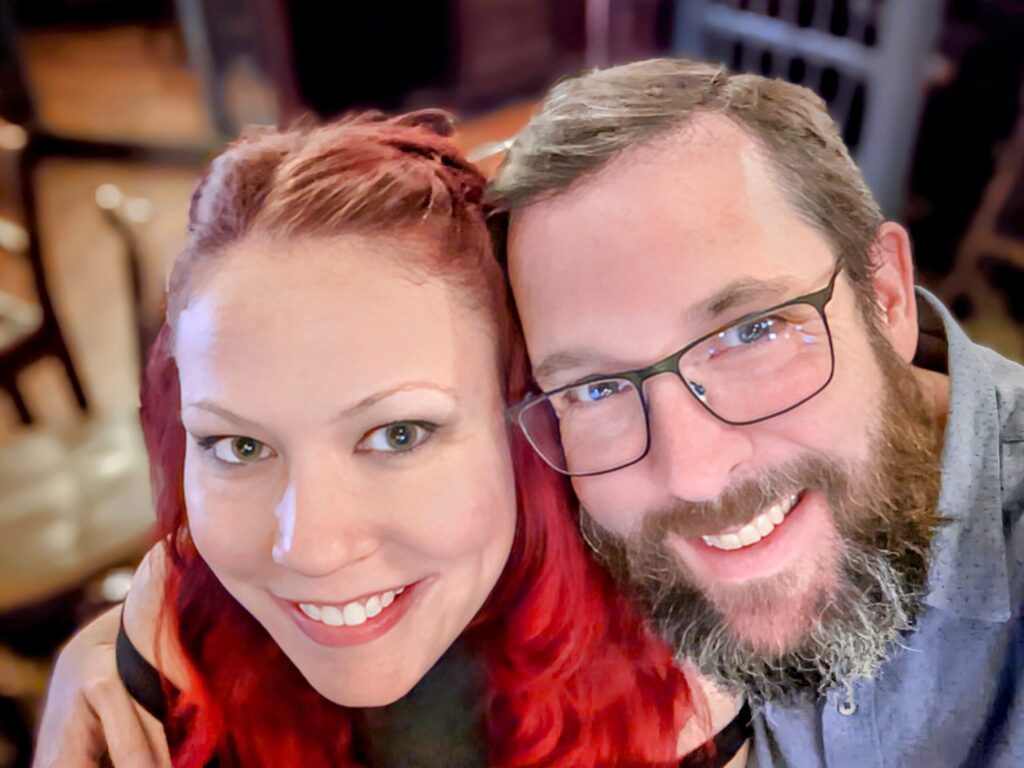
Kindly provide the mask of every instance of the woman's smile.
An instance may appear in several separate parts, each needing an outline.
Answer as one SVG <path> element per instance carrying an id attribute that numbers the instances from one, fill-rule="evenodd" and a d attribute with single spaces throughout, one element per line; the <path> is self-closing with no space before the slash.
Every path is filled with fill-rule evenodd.
<path id="1" fill-rule="evenodd" d="M 331 647 L 341 647 L 359 645 L 375 640 L 392 630 L 410 610 L 414 609 L 422 591 L 430 588 L 433 579 L 423 579 L 411 584 L 370 594 L 358 599 L 341 602 L 299 602 L 277 598 L 282 609 L 303 633 L 316 644 Z"/>

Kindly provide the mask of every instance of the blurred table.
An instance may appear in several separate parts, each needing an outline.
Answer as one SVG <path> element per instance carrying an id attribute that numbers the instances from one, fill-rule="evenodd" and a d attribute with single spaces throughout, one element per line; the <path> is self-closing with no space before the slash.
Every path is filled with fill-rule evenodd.
<path id="1" fill-rule="evenodd" d="M 0 614 L 23 609 L 80 586 L 105 569 L 146 551 L 153 538 L 154 516 L 149 486 L 148 466 L 135 411 L 129 413 L 93 417 L 71 435 L 58 435 L 39 429 L 27 429 L 0 448 Z"/>

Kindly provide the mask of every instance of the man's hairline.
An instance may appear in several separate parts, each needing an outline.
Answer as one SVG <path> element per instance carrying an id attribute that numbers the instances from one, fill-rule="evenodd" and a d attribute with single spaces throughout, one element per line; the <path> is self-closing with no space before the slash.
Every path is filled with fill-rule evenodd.
<path id="1" fill-rule="evenodd" d="M 696 124 L 705 124 L 709 120 L 729 130 L 734 130 L 747 139 L 755 157 L 762 165 L 764 171 L 785 205 L 791 213 L 822 236 L 828 243 L 834 257 L 839 258 L 842 254 L 837 251 L 833 233 L 802 208 L 799 191 L 794 190 L 785 170 L 766 140 L 750 126 L 725 110 L 699 107 L 674 122 L 668 124 L 603 160 L 595 166 L 583 172 L 564 187 L 557 187 L 540 192 L 527 202 L 513 207 L 504 208 L 498 203 L 497 211 L 508 216 L 503 247 L 506 273 L 510 281 L 513 273 L 512 253 L 509 246 L 516 221 L 545 203 L 553 203 L 556 207 L 564 201 L 586 194 L 592 185 L 598 183 L 637 153 L 671 152 L 673 143 Z M 883 215 L 880 224 L 887 220 Z"/>
<path id="2" fill-rule="evenodd" d="M 749 141 L 756 157 L 788 207 L 799 218 L 806 220 L 793 199 L 783 174 L 772 156 L 772 152 L 763 139 L 749 126 L 723 110 L 698 108 L 676 122 L 670 123 L 601 160 L 597 165 L 584 171 L 566 185 L 540 191 L 524 203 L 506 207 L 499 203 L 497 210 L 508 215 L 508 235 L 510 235 L 516 219 L 520 219 L 538 206 L 548 203 L 558 204 L 586 194 L 593 185 L 598 184 L 622 164 L 639 155 L 669 153 L 675 150 L 674 144 L 684 138 L 689 141 L 687 133 L 711 120 L 728 130 L 734 130 Z M 506 245 L 506 259 L 511 266 L 511 253 Z M 820 226 L 815 222 L 806 222 L 820 231 Z"/>

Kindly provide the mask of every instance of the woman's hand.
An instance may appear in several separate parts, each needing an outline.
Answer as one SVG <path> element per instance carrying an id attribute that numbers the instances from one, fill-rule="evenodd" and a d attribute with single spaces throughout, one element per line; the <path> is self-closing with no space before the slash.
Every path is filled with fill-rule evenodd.
<path id="1" fill-rule="evenodd" d="M 50 683 L 36 746 L 33 768 L 97 768 L 106 754 L 116 768 L 167 768 L 171 765 L 163 726 L 133 700 L 123 686 L 116 670 L 115 643 L 119 625 L 121 608 L 117 607 L 106 612 L 79 631 L 59 654 Z"/>

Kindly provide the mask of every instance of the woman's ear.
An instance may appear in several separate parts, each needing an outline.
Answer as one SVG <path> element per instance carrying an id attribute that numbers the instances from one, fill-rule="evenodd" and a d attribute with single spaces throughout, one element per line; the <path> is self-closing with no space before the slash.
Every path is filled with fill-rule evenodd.
<path id="1" fill-rule="evenodd" d="M 872 282 L 875 300 L 878 307 L 882 330 L 901 359 L 909 363 L 915 355 L 918 338 L 917 307 L 914 285 L 914 270 L 909 236 L 906 230 L 898 224 L 888 221 L 880 225 L 876 233 L 873 250 L 875 269 Z"/>

